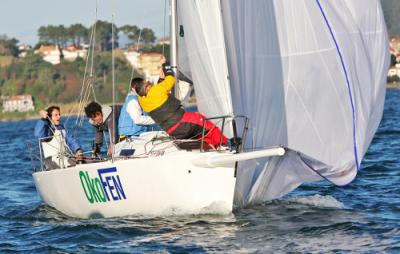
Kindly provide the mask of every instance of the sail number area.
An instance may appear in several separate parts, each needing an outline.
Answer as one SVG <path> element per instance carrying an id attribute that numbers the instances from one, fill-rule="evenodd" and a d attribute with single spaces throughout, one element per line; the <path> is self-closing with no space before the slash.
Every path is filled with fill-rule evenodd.
<path id="1" fill-rule="evenodd" d="M 117 167 L 113 167 L 111 168 L 97 169 L 98 176 L 91 178 L 87 171 L 79 171 L 79 175 L 82 187 L 87 199 L 91 203 L 97 203 L 115 201 L 127 199 L 125 194 L 124 189 L 119 176 L 117 173 Z"/>

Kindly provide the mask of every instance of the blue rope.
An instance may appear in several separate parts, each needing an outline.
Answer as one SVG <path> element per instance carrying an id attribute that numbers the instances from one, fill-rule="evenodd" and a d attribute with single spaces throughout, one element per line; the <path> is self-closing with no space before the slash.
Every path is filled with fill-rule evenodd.
<path id="1" fill-rule="evenodd" d="M 319 0 L 316 0 L 316 1 L 323 16 L 330 33 L 335 44 L 342 66 L 346 79 L 348 89 L 349 97 L 352 109 L 353 127 L 353 139 L 354 153 L 356 164 L 357 172 L 359 169 L 358 159 L 357 146 L 356 133 L 355 112 L 355 108 L 354 106 L 350 83 L 348 76 L 348 74 L 345 66 L 343 57 L 341 53 L 340 49 L 329 22 Z"/>

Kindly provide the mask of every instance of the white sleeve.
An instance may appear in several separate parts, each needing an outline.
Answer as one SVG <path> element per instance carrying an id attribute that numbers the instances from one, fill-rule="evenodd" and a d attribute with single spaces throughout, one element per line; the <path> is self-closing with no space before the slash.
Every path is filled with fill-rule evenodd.
<path id="1" fill-rule="evenodd" d="M 155 124 L 154 120 L 149 116 L 143 116 L 142 114 L 142 110 L 137 100 L 131 100 L 127 105 L 127 111 L 130 116 L 133 120 L 134 123 L 140 125 L 150 125 Z"/>

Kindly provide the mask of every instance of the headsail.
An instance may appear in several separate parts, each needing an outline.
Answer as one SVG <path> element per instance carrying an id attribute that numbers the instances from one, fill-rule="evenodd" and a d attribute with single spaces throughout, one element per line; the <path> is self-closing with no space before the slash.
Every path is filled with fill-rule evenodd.
<path id="1" fill-rule="evenodd" d="M 283 157 L 265 161 L 259 160 L 239 164 L 236 194 L 236 205 L 255 203 L 282 196 L 304 182 L 327 179 L 338 185 L 345 185 L 353 180 L 381 119 L 385 94 L 385 81 L 388 64 L 388 38 L 379 0 L 360 0 L 330 1 L 316 0 L 294 1 L 285 0 L 253 1 L 236 0 L 206 1 L 178 1 L 179 22 L 185 30 L 183 51 L 178 52 L 184 58 L 195 86 L 199 109 L 209 116 L 231 112 L 237 115 L 247 115 L 250 119 L 250 128 L 245 147 L 250 148 L 283 145 L 293 150 Z M 223 104 L 227 107 L 217 107 Z"/>
<path id="2" fill-rule="evenodd" d="M 219 1 L 178 1 L 178 42 L 179 70 L 185 75 L 195 82 L 196 97 L 199 111 L 209 117 L 232 114 L 232 100 L 230 92 L 227 67 L 223 28 Z"/>

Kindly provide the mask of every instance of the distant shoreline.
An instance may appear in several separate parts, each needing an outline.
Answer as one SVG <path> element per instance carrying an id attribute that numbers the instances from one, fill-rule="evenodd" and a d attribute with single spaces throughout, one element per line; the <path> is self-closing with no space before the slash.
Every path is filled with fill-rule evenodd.
<path id="1" fill-rule="evenodd" d="M 400 82 L 397 82 L 393 83 L 387 83 L 386 87 L 389 89 L 400 89 Z"/>
<path id="2" fill-rule="evenodd" d="M 22 117 L 10 117 L 0 118 L 0 122 L 12 122 L 26 120 L 36 120 L 40 119 L 40 118 L 39 114 L 35 115 Z M 62 117 L 72 116 L 76 116 L 76 114 L 63 114 Z"/>
<path id="3" fill-rule="evenodd" d="M 12 122 L 24 120 L 31 120 L 40 119 L 39 112 L 34 112 L 36 113 L 32 113 L 32 115 L 26 116 L 20 115 L 22 116 L 5 117 L 1 117 L 0 115 L 0 122 Z M 71 112 L 78 112 L 77 108 L 78 104 L 76 103 L 72 103 L 70 104 L 63 104 L 59 105 L 61 109 L 63 118 L 65 116 L 76 116 L 77 114 Z M 386 86 L 387 89 L 400 89 L 400 82 L 397 82 L 393 83 L 387 83 Z M 190 104 L 193 104 L 193 102 L 189 103 L 188 107 L 190 107 Z M 69 112 L 67 113 L 64 112 Z"/>
<path id="4" fill-rule="evenodd" d="M 29 115 L 23 115 L 23 113 L 22 112 L 20 116 L 1 117 L 0 115 L 0 122 L 12 122 L 26 120 L 36 120 L 40 119 L 40 116 L 38 111 L 42 109 L 40 109 L 36 112 L 30 112 Z M 73 116 L 78 116 L 78 112 L 79 104 L 77 103 L 70 103 L 68 104 L 57 104 L 60 108 L 62 117 Z M 189 100 L 189 103 L 185 103 L 185 107 L 192 107 L 196 105 L 195 100 Z M 56 105 L 55 102 L 54 105 Z"/>
<path id="5" fill-rule="evenodd" d="M 12 113 L 13 115 L 11 116 L 0 116 L 0 122 L 13 122 L 23 120 L 31 120 L 40 119 L 39 111 L 46 109 L 44 108 L 40 108 L 36 110 L 38 111 L 26 113 L 21 113 L 21 115 L 16 115 L 19 114 L 14 112 Z M 74 103 L 60 104 L 52 103 L 47 106 L 52 105 L 56 105 L 60 107 L 62 117 L 67 116 L 72 116 L 77 115 L 78 109 L 79 109 L 79 105 L 78 103 Z"/>

